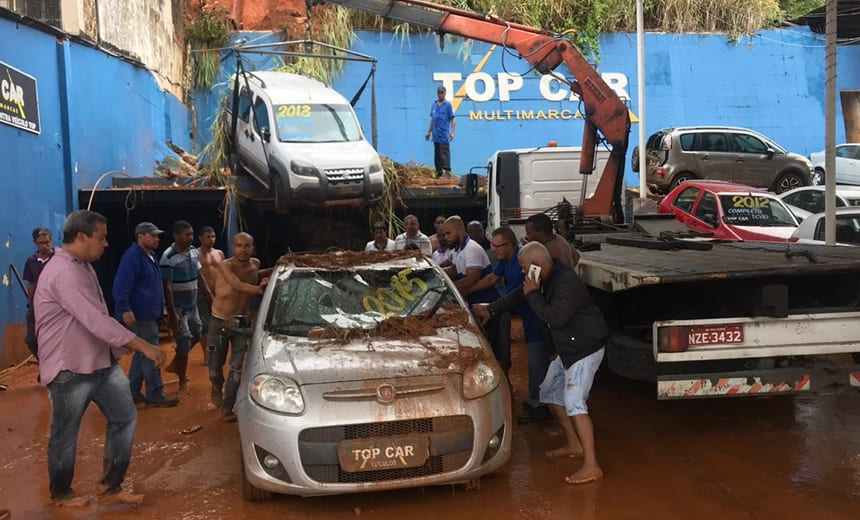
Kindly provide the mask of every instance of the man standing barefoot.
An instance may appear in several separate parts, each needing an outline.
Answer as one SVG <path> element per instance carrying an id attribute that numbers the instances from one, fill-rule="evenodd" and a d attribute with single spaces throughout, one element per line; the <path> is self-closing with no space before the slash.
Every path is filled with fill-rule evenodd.
<path id="1" fill-rule="evenodd" d="M 252 257 L 254 250 L 252 235 L 245 233 L 239 233 L 233 237 L 232 250 L 232 257 L 217 264 L 218 277 L 215 286 L 215 299 L 212 306 L 211 331 L 209 337 L 209 374 L 212 385 L 211 396 L 212 404 L 221 408 L 223 417 L 226 422 L 233 422 L 238 419 L 233 410 L 241 377 L 245 353 L 249 339 L 247 330 L 250 326 L 249 317 L 251 299 L 256 295 L 262 294 L 269 278 L 260 279 L 260 261 Z M 225 385 L 223 368 L 227 359 L 228 347 L 230 352 L 229 370 Z"/>
<path id="2" fill-rule="evenodd" d="M 203 351 L 204 359 L 204 364 L 208 365 L 208 333 L 211 316 L 211 307 L 214 299 L 215 283 L 217 276 L 217 264 L 225 259 L 225 254 L 219 249 L 215 249 L 216 237 L 214 229 L 209 226 L 203 226 L 200 231 L 198 237 L 200 245 L 198 252 L 200 267 L 199 276 L 201 280 L 201 289 L 198 293 L 198 312 L 202 326 L 200 343 Z"/>

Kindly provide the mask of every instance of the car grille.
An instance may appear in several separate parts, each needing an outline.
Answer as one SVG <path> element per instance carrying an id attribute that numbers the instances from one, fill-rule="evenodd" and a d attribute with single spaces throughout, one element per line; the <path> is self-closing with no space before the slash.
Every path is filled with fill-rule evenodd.
<path id="1" fill-rule="evenodd" d="M 468 416 L 450 416 L 432 418 L 316 428 L 303 430 L 299 435 L 300 454 L 305 472 L 313 480 L 325 483 L 350 483 L 379 482 L 422 477 L 455 471 L 463 467 L 471 457 L 471 449 L 440 455 L 431 455 L 423 466 L 418 467 L 359 472 L 352 473 L 341 470 L 339 464 L 319 465 L 304 464 L 304 453 L 315 449 L 314 443 L 334 443 L 344 440 L 406 435 L 412 433 L 422 433 L 431 434 L 460 432 L 465 436 L 474 437 L 472 419 Z"/>
<path id="2" fill-rule="evenodd" d="M 362 181 L 364 177 L 364 168 L 345 168 L 343 169 L 333 169 L 325 170 L 328 181 L 333 184 L 359 182 Z"/>

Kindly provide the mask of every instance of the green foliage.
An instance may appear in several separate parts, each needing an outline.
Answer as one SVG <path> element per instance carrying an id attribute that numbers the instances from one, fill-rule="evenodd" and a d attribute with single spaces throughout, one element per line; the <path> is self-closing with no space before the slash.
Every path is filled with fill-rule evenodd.
<path id="1" fill-rule="evenodd" d="M 199 90 L 208 90 L 213 86 L 220 66 L 220 50 L 227 42 L 232 29 L 229 17 L 229 12 L 223 7 L 208 7 L 205 2 L 201 2 L 199 14 L 190 21 L 187 36 L 188 42 L 192 50 L 193 64 L 193 86 Z"/>
<path id="2" fill-rule="evenodd" d="M 314 39 L 337 47 L 349 49 L 356 38 L 349 20 L 349 10 L 339 6 L 319 6 L 314 8 L 313 15 L 319 22 L 319 34 L 315 33 L 311 35 Z M 282 61 L 280 66 L 274 69 L 283 72 L 288 72 L 299 74 L 317 79 L 328 85 L 332 85 L 334 80 L 343 70 L 344 60 L 320 58 L 299 57 Z M 303 49 L 316 53 L 337 56 L 341 56 L 345 54 L 314 45 L 311 49 Z M 292 51 L 297 49 L 287 49 Z"/>
<path id="3" fill-rule="evenodd" d="M 219 107 L 210 129 L 212 139 L 202 150 L 199 157 L 203 160 L 208 160 L 200 168 L 201 174 L 206 177 L 210 185 L 225 185 L 224 168 L 227 164 L 227 157 L 230 150 L 230 121 L 227 106 L 229 98 L 229 94 L 224 94 L 219 101 Z"/>

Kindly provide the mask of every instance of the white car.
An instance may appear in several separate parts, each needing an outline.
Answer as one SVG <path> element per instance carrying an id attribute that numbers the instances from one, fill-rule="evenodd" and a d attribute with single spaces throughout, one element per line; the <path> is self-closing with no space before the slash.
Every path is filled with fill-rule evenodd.
<path id="1" fill-rule="evenodd" d="M 472 482 L 501 468 L 511 455 L 511 404 L 508 385 L 488 343 L 452 282 L 437 265 L 416 252 L 348 253 L 341 255 L 292 255 L 281 259 L 273 272 L 261 304 L 242 377 L 237 403 L 242 456 L 242 493 L 246 500 L 265 500 L 272 492 L 304 496 L 337 494 Z"/>
<path id="2" fill-rule="evenodd" d="M 836 146 L 835 151 L 836 159 L 836 175 L 835 179 L 837 184 L 841 184 L 860 185 L 860 143 L 844 143 Z M 825 177 L 825 151 L 821 151 L 809 155 L 813 166 L 812 185 L 823 185 Z"/>
<path id="3" fill-rule="evenodd" d="M 844 207 L 836 209 L 836 245 L 851 245 L 856 246 L 860 245 L 860 207 Z M 825 213 L 816 213 L 806 218 L 794 232 L 792 237 L 800 243 L 821 244 L 825 243 Z"/>
<path id="4" fill-rule="evenodd" d="M 813 214 L 825 211 L 825 186 L 809 186 L 794 189 L 779 195 L 781 199 L 789 208 L 794 215 L 801 221 Z M 836 186 L 836 207 L 860 206 L 860 186 Z"/>

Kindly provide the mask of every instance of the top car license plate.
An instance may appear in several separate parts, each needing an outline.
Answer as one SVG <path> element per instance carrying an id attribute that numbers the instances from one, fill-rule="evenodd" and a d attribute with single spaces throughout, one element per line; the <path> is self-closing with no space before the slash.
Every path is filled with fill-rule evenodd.
<path id="1" fill-rule="evenodd" d="M 415 433 L 410 435 L 361 439 L 341 441 L 338 445 L 338 453 L 340 465 L 343 470 L 349 472 L 374 471 L 379 470 L 418 467 L 424 465 L 429 455 L 429 437 L 425 434 Z"/>
<path id="2" fill-rule="evenodd" d="M 723 325 L 719 326 L 691 327 L 688 333 L 688 346 L 694 346 L 720 344 L 739 344 L 744 342 L 744 330 L 743 325 Z"/>

